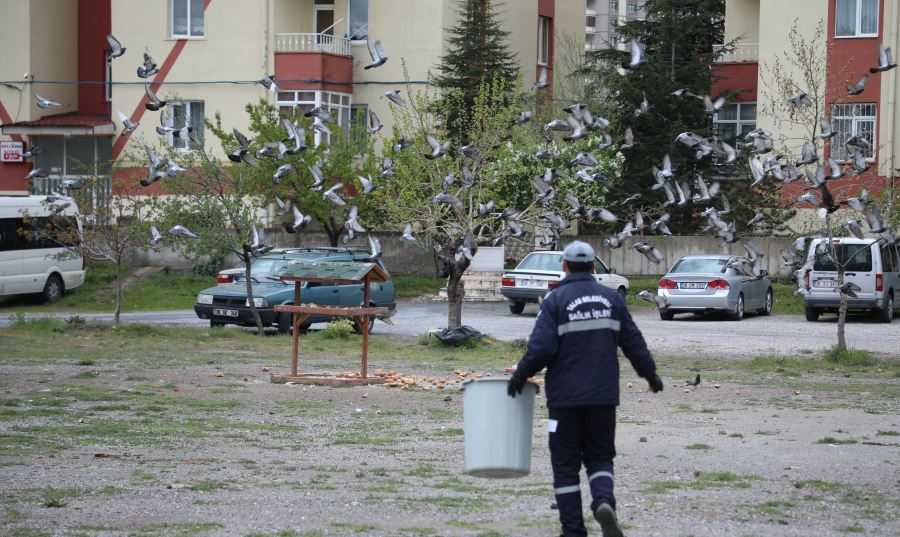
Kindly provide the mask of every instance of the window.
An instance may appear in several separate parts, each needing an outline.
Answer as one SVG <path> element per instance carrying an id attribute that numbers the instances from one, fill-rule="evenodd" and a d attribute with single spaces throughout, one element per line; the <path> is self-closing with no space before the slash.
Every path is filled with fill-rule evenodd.
<path id="1" fill-rule="evenodd" d="M 351 120 L 351 94 L 325 91 L 283 91 L 278 93 L 277 100 L 277 106 L 282 114 L 293 116 L 295 112 L 295 108 L 299 107 L 295 114 L 301 115 L 317 106 L 321 106 L 329 111 L 336 122 L 344 132 L 348 132 Z M 321 141 L 330 142 L 330 137 L 315 130 L 315 144 L 318 145 Z M 330 130 L 334 125 L 329 125 Z"/>
<path id="2" fill-rule="evenodd" d="M 617 35 L 613 34 L 609 36 L 609 44 L 610 48 L 618 48 L 620 43 L 620 37 Z"/>
<path id="3" fill-rule="evenodd" d="M 171 33 L 172 37 L 202 37 L 205 35 L 204 30 L 204 0 L 171 0 Z"/>
<path id="4" fill-rule="evenodd" d="M 878 16 L 879 4 L 878 0 L 836 0 L 835 37 L 873 37 L 878 35 Z"/>
<path id="5" fill-rule="evenodd" d="M 627 15 L 630 17 L 634 17 L 637 13 L 637 4 L 635 3 L 628 3 L 627 6 Z"/>
<path id="6" fill-rule="evenodd" d="M 538 32 L 538 48 L 537 63 L 540 65 L 549 65 L 550 55 L 551 20 L 549 17 L 539 17 Z"/>
<path id="7" fill-rule="evenodd" d="M 351 143 L 354 150 L 355 154 L 364 154 L 368 146 L 368 134 L 366 129 L 368 128 L 368 106 L 365 104 L 355 104 L 351 106 L 350 115 L 351 119 L 349 136 L 351 137 Z"/>
<path id="8" fill-rule="evenodd" d="M 608 274 L 609 270 L 599 258 L 595 257 L 595 273 L 600 274 Z"/>
<path id="9" fill-rule="evenodd" d="M 66 179 L 96 176 L 108 176 L 111 172 L 112 150 L 112 137 L 72 136 L 35 136 L 32 143 L 45 149 L 45 153 L 35 157 L 35 167 L 47 170 L 50 174 L 49 178 L 32 180 L 28 191 L 33 194 L 44 195 L 60 190 L 60 183 Z M 108 200 L 109 182 L 96 184 L 96 190 L 93 194 L 95 200 Z"/>
<path id="10" fill-rule="evenodd" d="M 609 10 L 611 15 L 616 14 L 617 16 L 619 9 L 618 1 L 614 0 L 611 0 L 609 6 Z"/>
<path id="11" fill-rule="evenodd" d="M 199 144 L 203 145 L 204 121 L 205 107 L 203 101 L 183 101 L 168 104 L 170 125 L 176 129 L 180 129 L 188 125 L 193 128 L 193 136 L 197 139 Z M 182 139 L 171 134 L 168 135 L 169 144 L 176 149 L 191 150 L 190 141 Z"/>
<path id="12" fill-rule="evenodd" d="M 105 79 L 104 94 L 106 102 L 112 102 L 112 61 L 106 58 L 105 71 Z"/>
<path id="13" fill-rule="evenodd" d="M 716 116 L 714 120 L 717 138 L 733 145 L 736 139 L 753 130 L 756 128 L 756 103 L 750 102 L 741 102 L 726 105 Z"/>
<path id="14" fill-rule="evenodd" d="M 891 246 L 885 246 L 881 248 L 881 252 L 882 272 L 894 272 L 896 269 L 894 265 L 893 255 L 892 255 L 894 248 L 891 244 Z"/>
<path id="15" fill-rule="evenodd" d="M 596 27 L 596 16 L 587 16 L 586 19 L 586 27 L 592 28 Z"/>
<path id="16" fill-rule="evenodd" d="M 368 0 L 348 0 L 349 21 L 348 26 L 348 38 L 352 41 L 366 41 L 368 37 Z"/>
<path id="17" fill-rule="evenodd" d="M 839 263 L 845 264 L 845 270 L 849 271 L 868 272 L 872 270 L 872 250 L 870 245 L 852 244 L 842 244 L 835 245 L 835 253 Z M 816 256 L 813 268 L 814 271 L 835 271 L 837 270 L 829 255 Z"/>
<path id="18" fill-rule="evenodd" d="M 875 103 L 866 104 L 838 104 L 832 105 L 832 123 L 836 134 L 833 140 L 838 141 L 831 145 L 832 156 L 839 161 L 851 160 L 851 156 L 845 148 L 842 142 L 853 136 L 863 136 L 869 141 L 871 148 L 865 151 L 865 158 L 874 160 L 876 143 L 875 133 L 877 112 Z"/>

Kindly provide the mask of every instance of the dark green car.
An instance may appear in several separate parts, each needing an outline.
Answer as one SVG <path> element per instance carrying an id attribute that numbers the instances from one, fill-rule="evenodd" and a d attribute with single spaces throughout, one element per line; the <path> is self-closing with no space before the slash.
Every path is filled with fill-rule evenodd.
<path id="1" fill-rule="evenodd" d="M 254 300 L 264 326 L 276 326 L 279 332 L 290 332 L 291 314 L 274 312 L 274 305 L 294 303 L 294 282 L 283 282 L 276 275 L 283 271 L 290 263 L 299 261 L 312 262 L 372 262 L 369 251 L 362 249 L 344 249 L 324 247 L 311 247 L 274 250 L 256 259 L 252 264 L 251 273 Z M 256 326 L 248 302 L 243 270 L 233 282 L 220 284 L 199 292 L 194 309 L 200 319 L 209 319 L 211 327 L 232 324 L 243 326 Z M 304 282 L 301 295 L 302 303 L 332 306 L 361 306 L 363 301 L 363 284 L 341 285 Z M 392 281 L 370 283 L 370 306 L 389 308 L 388 318 L 394 314 L 396 306 L 394 285 Z M 332 321 L 327 317 L 312 317 L 300 328 L 306 328 L 312 323 Z M 387 269 L 380 259 L 375 262 L 387 273 Z M 374 321 L 373 317 L 370 321 L 370 330 Z"/>

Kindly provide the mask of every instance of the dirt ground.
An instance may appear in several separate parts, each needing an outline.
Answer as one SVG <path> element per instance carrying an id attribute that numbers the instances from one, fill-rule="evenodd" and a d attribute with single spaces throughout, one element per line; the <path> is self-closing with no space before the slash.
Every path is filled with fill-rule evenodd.
<path id="1" fill-rule="evenodd" d="M 546 536 L 559 534 L 551 485 L 544 399 L 537 400 L 531 475 L 515 480 L 487 480 L 464 476 L 463 394 L 456 386 L 427 390 L 370 386 L 349 388 L 271 384 L 269 374 L 285 372 L 284 363 L 255 363 L 160 368 L 0 365 L 0 480 L 3 484 L 0 533 L 16 536 L 225 535 L 311 536 L 338 535 L 407 536 Z M 858 370 L 774 363 L 696 361 L 676 355 L 657 358 L 667 387 L 660 395 L 645 393 L 645 385 L 624 362 L 617 437 L 616 484 L 620 518 L 629 536 L 899 535 L 900 524 L 900 379 L 877 368 Z M 447 375 L 441 367 L 412 371 L 401 362 L 372 365 L 422 375 Z M 702 379 L 698 387 L 683 386 L 699 369 Z M 335 365 L 334 357 L 320 356 L 316 366 Z M 593 519 L 587 523 L 592 535 L 601 535 Z M 485 373 L 503 374 L 499 365 Z"/>

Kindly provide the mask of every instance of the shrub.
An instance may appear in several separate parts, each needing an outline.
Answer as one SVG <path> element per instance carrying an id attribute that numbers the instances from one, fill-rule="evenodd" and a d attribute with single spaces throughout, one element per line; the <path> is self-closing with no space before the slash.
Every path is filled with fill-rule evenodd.
<path id="1" fill-rule="evenodd" d="M 72 315 L 65 319 L 66 324 L 71 327 L 80 326 L 85 324 L 86 320 L 82 317 L 78 315 Z"/>
<path id="2" fill-rule="evenodd" d="M 318 333 L 322 339 L 345 340 L 350 338 L 355 332 L 353 320 L 345 319 L 339 319 L 328 323 L 325 329 Z"/>

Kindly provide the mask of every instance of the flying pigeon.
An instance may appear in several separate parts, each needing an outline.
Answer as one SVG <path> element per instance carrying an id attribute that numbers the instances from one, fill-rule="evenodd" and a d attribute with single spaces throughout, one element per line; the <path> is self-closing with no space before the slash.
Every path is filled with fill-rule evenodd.
<path id="1" fill-rule="evenodd" d="M 339 182 L 333 186 L 329 189 L 323 193 L 323 199 L 328 199 L 333 203 L 338 206 L 343 206 L 347 204 L 337 193 L 337 191 L 343 188 L 343 183 Z"/>
<path id="2" fill-rule="evenodd" d="M 834 137 L 837 133 L 833 128 L 832 122 L 828 117 L 823 116 L 819 121 L 819 125 L 821 133 L 815 137 L 822 139 L 829 139 Z"/>
<path id="3" fill-rule="evenodd" d="M 890 70 L 897 66 L 893 59 L 891 48 L 885 47 L 883 43 L 879 43 L 878 56 L 878 66 L 870 68 L 868 72 L 873 73 L 882 72 Z"/>
<path id="4" fill-rule="evenodd" d="M 869 74 L 864 74 L 855 84 L 851 85 L 847 82 L 847 94 L 853 96 L 861 94 L 864 90 L 869 77 Z"/>
<path id="5" fill-rule="evenodd" d="M 626 127 L 624 134 L 624 143 L 620 146 L 620 150 L 629 149 L 633 147 L 635 143 L 633 133 L 631 127 Z"/>
<path id="6" fill-rule="evenodd" d="M 532 112 L 528 110 L 521 112 L 520 116 L 512 124 L 517 126 L 526 123 L 532 119 Z"/>
<path id="7" fill-rule="evenodd" d="M 668 309 L 668 304 L 665 298 L 653 293 L 649 290 L 644 290 L 636 294 L 636 296 L 656 305 L 658 309 Z"/>
<path id="8" fill-rule="evenodd" d="M 800 107 L 809 106 L 813 104 L 812 99 L 806 93 L 801 91 L 799 94 L 789 99 L 788 102 L 794 106 L 799 108 Z"/>
<path id="9" fill-rule="evenodd" d="M 546 66 L 540 66 L 540 69 L 538 73 L 538 80 L 533 84 L 532 89 L 542 89 L 550 86 L 548 71 Z"/>
<path id="10" fill-rule="evenodd" d="M 182 225 L 178 224 L 169 229 L 168 232 L 169 235 L 175 237 L 181 236 L 194 239 L 199 239 L 200 237 L 192 232 Z"/>
<path id="11" fill-rule="evenodd" d="M 400 90 L 393 90 L 385 93 L 384 96 L 388 98 L 392 102 L 398 106 L 403 107 L 407 104 L 400 95 Z"/>
<path id="12" fill-rule="evenodd" d="M 276 171 L 272 174 L 272 180 L 274 184 L 279 184 L 282 178 L 287 177 L 294 168 L 291 164 L 287 163 L 278 167 Z"/>
<path id="13" fill-rule="evenodd" d="M 642 43 L 635 38 L 632 38 L 630 42 L 630 60 L 627 64 L 623 64 L 623 67 L 632 70 L 636 69 L 644 62 L 644 47 Z"/>
<path id="14" fill-rule="evenodd" d="M 659 264 L 663 259 L 663 255 L 660 250 L 649 243 L 638 242 L 630 247 L 635 250 L 644 255 L 647 259 L 655 264 Z"/>
<path id="15" fill-rule="evenodd" d="M 243 134 L 235 128 L 233 128 L 233 135 L 238 144 L 238 148 L 227 156 L 232 162 L 241 162 L 244 158 L 249 149 L 250 143 L 249 139 Z"/>
<path id="16" fill-rule="evenodd" d="M 368 124 L 367 133 L 374 134 L 380 131 L 383 127 L 383 125 L 378 117 L 375 112 L 370 110 L 368 116 Z"/>
<path id="17" fill-rule="evenodd" d="M 124 54 L 127 49 L 121 45 L 118 39 L 115 38 L 112 34 L 108 34 L 106 37 L 107 42 L 110 47 L 107 57 L 110 60 L 120 57 Z"/>
<path id="18" fill-rule="evenodd" d="M 49 177 L 49 172 L 43 169 L 39 168 L 33 168 L 25 177 L 25 181 L 31 180 L 35 178 L 41 178 L 41 179 Z"/>
<path id="19" fill-rule="evenodd" d="M 120 120 L 123 125 L 121 136 L 127 136 L 131 134 L 137 128 L 139 124 L 133 122 L 126 116 L 120 111 L 119 114 Z"/>
<path id="20" fill-rule="evenodd" d="M 151 233 L 151 238 L 148 243 L 150 247 L 154 247 L 162 241 L 164 237 L 162 235 L 154 225 L 151 225 L 150 231 Z"/>
<path id="21" fill-rule="evenodd" d="M 382 251 L 381 247 L 380 242 L 371 232 L 367 233 L 367 237 L 370 249 L 370 259 L 377 259 L 382 256 Z"/>
<path id="22" fill-rule="evenodd" d="M 44 109 L 56 107 L 67 106 L 52 100 L 47 99 L 42 97 L 36 93 L 34 93 L 34 98 L 38 107 Z"/>
<path id="23" fill-rule="evenodd" d="M 22 158 L 25 159 L 40 155 L 45 153 L 45 150 L 41 147 L 37 145 L 32 145 L 29 150 L 22 153 Z"/>
<path id="24" fill-rule="evenodd" d="M 141 78 L 148 78 L 160 72 L 157 65 L 151 56 L 145 51 L 143 55 L 144 60 L 143 65 L 137 68 L 137 76 Z"/>
<path id="25" fill-rule="evenodd" d="M 281 89 L 276 83 L 274 75 L 266 75 L 261 79 L 256 82 L 261 85 L 266 89 L 270 91 L 274 94 L 277 94 Z"/>
<path id="26" fill-rule="evenodd" d="M 167 104 L 167 101 L 160 100 L 152 90 L 149 84 L 145 84 L 145 91 L 148 101 L 145 105 L 146 109 L 152 111 L 158 111 Z"/>
<path id="27" fill-rule="evenodd" d="M 860 286 L 852 282 L 847 281 L 837 289 L 841 293 L 839 294 L 845 295 L 851 298 L 858 298 L 858 295 L 856 293 L 862 290 Z"/>
<path id="28" fill-rule="evenodd" d="M 333 117 L 328 110 L 320 106 L 317 106 L 304 113 L 304 117 L 313 117 L 324 123 L 336 123 Z"/>
<path id="29" fill-rule="evenodd" d="M 297 208 L 295 204 L 292 208 L 294 217 L 293 221 L 290 225 L 289 232 L 295 232 L 303 227 L 311 221 L 312 217 L 308 214 L 306 215 L 302 214 L 298 207 Z"/>
<path id="30" fill-rule="evenodd" d="M 424 157 L 429 160 L 436 159 L 444 155 L 446 151 L 450 146 L 450 140 L 442 144 L 434 135 L 430 134 L 426 134 L 426 142 L 432 150 L 430 154 L 425 154 Z"/>
<path id="31" fill-rule="evenodd" d="M 860 239 L 864 239 L 864 235 L 861 227 L 861 223 L 859 219 L 855 219 L 851 220 L 848 220 L 842 224 L 842 227 L 850 232 L 855 236 Z"/>
<path id="32" fill-rule="evenodd" d="M 765 219 L 765 215 L 763 211 L 756 211 L 755 215 L 747 222 L 746 227 L 750 227 L 764 220 Z"/>
<path id="33" fill-rule="evenodd" d="M 436 204 L 451 204 L 458 207 L 462 207 L 462 201 L 457 197 L 447 193 L 441 192 L 433 197 L 432 202 Z"/>
<path id="34" fill-rule="evenodd" d="M 321 169 L 317 164 L 307 166 L 314 180 L 314 184 L 310 186 L 310 190 L 317 192 L 322 190 L 324 183 L 324 175 Z"/>
<path id="35" fill-rule="evenodd" d="M 358 174 L 358 178 L 363 188 L 362 193 L 363 195 L 367 195 L 371 193 L 375 189 L 375 185 L 369 174 L 368 177 L 359 176 Z"/>
<path id="36" fill-rule="evenodd" d="M 371 57 L 372 63 L 364 67 L 366 70 L 379 67 L 385 63 L 388 59 L 385 55 L 380 40 L 370 41 L 369 39 L 368 44 L 368 50 Z"/>
<path id="37" fill-rule="evenodd" d="M 288 202 L 283 201 L 279 196 L 275 195 L 274 198 L 275 203 L 277 204 L 280 210 L 276 213 L 278 217 L 279 216 L 285 216 L 290 209 L 293 204 L 291 200 L 288 200 Z"/>
<path id="38" fill-rule="evenodd" d="M 401 240 L 410 242 L 414 242 L 418 240 L 413 234 L 412 229 L 412 223 L 406 223 L 401 236 Z"/>
<path id="39" fill-rule="evenodd" d="M 811 141 L 808 140 L 804 142 L 801 154 L 801 158 L 796 161 L 795 165 L 798 166 L 815 163 L 818 159 L 815 147 Z"/>

